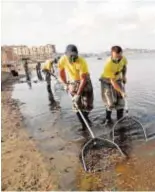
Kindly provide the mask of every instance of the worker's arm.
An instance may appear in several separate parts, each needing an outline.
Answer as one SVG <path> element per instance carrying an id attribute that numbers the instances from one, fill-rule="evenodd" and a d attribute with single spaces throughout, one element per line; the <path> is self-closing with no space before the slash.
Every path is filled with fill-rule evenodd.
<path id="1" fill-rule="evenodd" d="M 86 83 L 87 78 L 89 74 L 88 65 L 85 59 L 83 57 L 81 61 L 80 72 L 80 83 L 77 93 L 77 95 L 81 95 L 81 93 L 82 93 Z"/>
<path id="2" fill-rule="evenodd" d="M 55 70 L 54 71 L 54 67 L 52 67 L 51 72 L 52 73 L 54 74 Z"/>
<path id="3" fill-rule="evenodd" d="M 127 81 L 126 75 L 127 73 L 127 68 L 128 62 L 126 58 L 124 57 L 125 62 L 124 65 L 123 69 L 122 70 L 123 83 L 125 84 Z"/>
<path id="4" fill-rule="evenodd" d="M 65 70 L 65 58 L 66 57 L 62 56 L 59 61 L 58 64 L 57 68 L 58 66 L 58 75 L 61 82 L 62 83 L 63 83 L 65 89 L 67 90 L 68 88 L 67 80 Z"/>
<path id="5" fill-rule="evenodd" d="M 52 66 L 50 73 L 51 75 L 57 79 L 56 75 L 53 73 L 55 73 L 54 66 Z"/>
<path id="6" fill-rule="evenodd" d="M 122 72 L 123 80 L 124 85 L 127 81 L 126 75 L 127 71 L 127 67 L 126 64 L 123 68 Z"/>
<path id="7" fill-rule="evenodd" d="M 67 85 L 66 74 L 64 69 L 60 69 L 59 71 L 59 75 L 61 82 L 65 85 Z"/>
<path id="8" fill-rule="evenodd" d="M 114 79 L 110 79 L 111 83 L 115 90 L 121 94 L 123 98 L 124 96 L 125 98 L 125 93 Z"/>
<path id="9" fill-rule="evenodd" d="M 122 75 L 125 76 L 126 76 L 127 70 L 127 66 L 125 64 L 122 71 Z"/>
<path id="10" fill-rule="evenodd" d="M 88 74 L 82 74 L 81 77 L 80 83 L 77 93 L 77 95 L 81 95 L 82 92 L 85 86 L 87 77 Z"/>

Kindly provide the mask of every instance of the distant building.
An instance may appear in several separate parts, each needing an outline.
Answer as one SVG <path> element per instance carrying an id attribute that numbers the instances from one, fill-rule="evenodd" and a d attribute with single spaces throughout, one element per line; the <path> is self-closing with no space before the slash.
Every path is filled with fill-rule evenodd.
<path id="1" fill-rule="evenodd" d="M 48 44 L 44 46 L 40 46 L 38 47 L 36 46 L 30 47 L 23 45 L 14 47 L 14 52 L 21 58 L 27 57 L 31 59 L 38 59 L 49 58 L 54 56 L 56 52 L 55 45 Z"/>
<path id="2" fill-rule="evenodd" d="M 8 46 L 3 46 L 5 47 L 1 47 L 1 61 L 2 65 L 13 64 L 17 61 L 18 61 L 19 58 L 18 57 L 16 53 L 15 55 L 13 48 Z"/>
<path id="3" fill-rule="evenodd" d="M 44 46 L 35 46 L 29 47 L 25 45 L 19 45 L 5 46 L 1 47 L 2 52 L 1 56 L 2 55 L 1 59 L 2 63 L 3 66 L 9 64 L 14 64 L 16 63 L 24 58 L 28 58 L 32 61 L 34 62 L 35 61 L 43 60 L 54 57 L 55 53 L 56 55 L 56 50 L 55 45 L 49 44 L 48 44 Z"/>

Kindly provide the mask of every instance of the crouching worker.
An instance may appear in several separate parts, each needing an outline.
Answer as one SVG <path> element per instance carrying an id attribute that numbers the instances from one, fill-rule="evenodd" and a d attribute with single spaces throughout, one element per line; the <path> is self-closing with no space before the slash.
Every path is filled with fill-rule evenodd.
<path id="1" fill-rule="evenodd" d="M 86 130 L 85 124 L 83 120 L 80 115 L 76 109 L 74 105 L 74 102 L 76 102 L 78 106 L 78 108 L 82 111 L 83 115 L 89 124 L 91 124 L 91 122 L 89 118 L 89 113 L 93 108 L 93 102 L 94 98 L 93 93 L 93 89 L 89 73 L 87 64 L 84 58 L 80 57 L 78 54 L 78 50 L 76 46 L 74 45 L 68 45 L 66 49 L 65 55 L 61 57 L 58 63 L 58 67 L 60 79 L 61 80 L 63 84 L 65 89 L 72 95 L 73 105 L 73 106 L 76 111 L 77 116 L 82 125 L 82 130 Z M 67 80 L 66 75 L 66 73 L 68 78 Z"/>
<path id="2" fill-rule="evenodd" d="M 125 104 L 124 98 L 125 96 L 124 85 L 126 82 L 126 81 L 127 59 L 122 55 L 122 48 L 118 46 L 113 46 L 111 49 L 111 57 L 108 58 L 104 66 L 103 72 L 100 79 L 101 83 L 101 90 L 103 102 L 105 103 L 106 109 L 106 117 L 103 123 L 110 124 L 112 123 L 111 114 L 112 114 L 112 110 L 114 107 L 117 111 L 117 120 L 118 120 L 122 117 L 123 117 L 124 106 Z"/>

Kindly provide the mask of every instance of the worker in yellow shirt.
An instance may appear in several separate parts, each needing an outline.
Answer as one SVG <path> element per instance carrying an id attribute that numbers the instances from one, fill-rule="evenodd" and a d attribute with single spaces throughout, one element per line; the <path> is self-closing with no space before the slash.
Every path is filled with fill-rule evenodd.
<path id="1" fill-rule="evenodd" d="M 47 90 L 49 94 L 49 100 L 52 102 L 56 101 L 54 99 L 54 98 L 51 87 L 51 75 L 55 77 L 56 78 L 54 74 L 54 70 L 53 66 L 54 60 L 52 59 L 50 59 L 46 61 L 44 65 L 42 70 L 45 74 L 45 79 L 47 83 Z"/>
<path id="2" fill-rule="evenodd" d="M 127 61 L 127 59 L 123 56 L 122 52 L 123 54 L 122 48 L 119 46 L 113 46 L 111 49 L 111 57 L 110 57 L 106 60 L 102 74 L 100 79 L 101 83 L 101 90 L 103 102 L 105 103 L 106 107 L 106 117 L 104 121 L 106 123 L 111 124 L 112 122 L 111 116 L 112 112 L 112 110 L 114 107 L 117 111 L 117 117 L 118 121 L 122 116 L 123 118 L 124 106 L 125 105 L 124 98 L 125 96 L 124 85 L 126 82 Z"/>
<path id="3" fill-rule="evenodd" d="M 60 79 L 63 84 L 65 89 L 73 96 L 72 100 L 77 103 L 79 108 L 82 112 L 85 118 L 91 126 L 91 122 L 88 116 L 90 111 L 93 109 L 93 100 L 94 98 L 93 93 L 93 89 L 87 64 L 84 58 L 79 56 L 77 47 L 71 44 L 67 46 L 65 54 L 59 60 L 58 65 L 59 75 Z M 76 111 L 77 116 L 80 121 L 82 125 L 82 130 L 85 130 L 85 125 L 79 113 L 77 112 Z"/>
<path id="4" fill-rule="evenodd" d="M 54 60 L 52 59 L 48 59 L 48 61 L 47 59 L 45 63 L 44 63 L 42 71 L 46 74 L 47 77 L 46 78 L 52 75 L 53 73 L 54 75 L 54 70 L 53 66 Z"/>

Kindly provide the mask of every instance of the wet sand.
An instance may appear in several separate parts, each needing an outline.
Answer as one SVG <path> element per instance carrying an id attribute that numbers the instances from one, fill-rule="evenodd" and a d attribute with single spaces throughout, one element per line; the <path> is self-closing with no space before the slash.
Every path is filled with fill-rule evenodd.
<path id="1" fill-rule="evenodd" d="M 27 133 L 22 122 L 23 118 L 20 113 L 18 106 L 19 105 L 18 101 L 11 99 L 12 87 L 13 78 L 11 78 L 3 84 L 2 97 L 2 136 L 1 140 L 2 148 L 2 191 L 16 191 L 23 190 L 21 191 L 38 190 L 56 190 L 56 186 L 54 183 L 54 178 L 51 173 L 41 154 L 37 149 L 35 143 Z"/>

